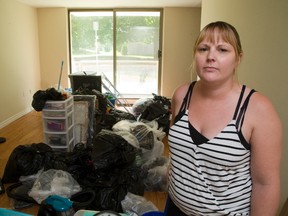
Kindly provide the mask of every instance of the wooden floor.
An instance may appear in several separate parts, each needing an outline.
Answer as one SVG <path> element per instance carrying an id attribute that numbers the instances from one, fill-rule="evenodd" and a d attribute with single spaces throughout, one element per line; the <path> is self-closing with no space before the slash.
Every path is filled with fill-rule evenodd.
<path id="1" fill-rule="evenodd" d="M 0 137 L 5 137 L 6 139 L 5 143 L 0 144 L 0 176 L 3 176 L 5 166 L 10 155 L 16 146 L 26 144 L 38 143 L 44 141 L 42 121 L 41 112 L 32 111 L 24 116 L 13 122 L 4 128 L 0 129 Z M 146 192 L 144 196 L 147 200 L 153 202 L 160 211 L 164 210 L 166 198 L 167 196 L 165 192 Z M 0 196 L 0 208 L 12 209 L 11 201 L 5 193 Z M 37 215 L 38 210 L 39 206 L 35 205 L 27 209 L 17 210 L 22 212 L 34 215 Z M 164 139 L 165 151 L 164 155 L 168 155 L 167 144 L 167 139 Z M 6 187 L 8 185 L 3 185 Z"/>

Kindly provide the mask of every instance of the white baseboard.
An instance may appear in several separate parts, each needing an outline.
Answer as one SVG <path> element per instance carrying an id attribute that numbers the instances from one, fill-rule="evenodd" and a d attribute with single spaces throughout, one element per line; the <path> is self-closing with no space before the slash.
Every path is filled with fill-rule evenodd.
<path id="1" fill-rule="evenodd" d="M 0 123 L 0 129 L 6 126 L 19 118 L 32 111 L 34 109 L 31 107 L 29 107 L 24 110 L 16 114 L 1 122 Z"/>

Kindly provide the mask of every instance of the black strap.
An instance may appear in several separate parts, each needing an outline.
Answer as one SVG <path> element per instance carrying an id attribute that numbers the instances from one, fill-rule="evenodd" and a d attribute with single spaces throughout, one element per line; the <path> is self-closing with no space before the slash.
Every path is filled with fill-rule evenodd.
<path id="1" fill-rule="evenodd" d="M 87 190 L 83 190 L 77 193 L 72 195 L 70 199 L 73 203 L 73 206 L 74 210 L 87 209 L 92 203 L 95 199 L 96 195 L 95 191 L 91 189 L 85 189 Z"/>
<path id="2" fill-rule="evenodd" d="M 239 108 L 241 104 L 244 94 L 246 87 L 247 86 L 243 85 L 242 88 L 238 101 L 235 111 L 233 116 L 233 120 L 235 120 L 238 112 L 239 110 Z"/>
<path id="3" fill-rule="evenodd" d="M 188 108 L 190 101 L 192 93 L 193 88 L 196 82 L 197 81 L 195 81 L 190 84 L 186 94 L 184 98 L 183 97 L 183 101 L 179 110 L 176 116 L 175 117 L 175 118 L 173 123 L 177 122 L 186 111 L 187 107 Z"/>
<path id="4" fill-rule="evenodd" d="M 195 81 L 191 83 L 186 94 L 184 98 L 180 109 L 178 114 L 182 113 L 180 112 L 185 112 L 189 107 L 190 102 L 193 88 L 196 82 L 197 81 Z"/>
<path id="5" fill-rule="evenodd" d="M 251 97 L 254 92 L 257 92 L 253 89 L 252 89 L 247 96 L 241 108 L 236 122 L 236 126 L 238 129 L 239 130 L 241 129 L 244 121 L 244 119 L 248 105 Z"/>
<path id="6" fill-rule="evenodd" d="M 32 187 L 31 185 L 31 187 L 22 183 L 23 182 L 19 182 L 14 184 L 13 184 L 7 187 L 6 189 L 6 193 L 8 197 L 14 199 L 18 201 L 28 202 L 29 203 L 33 203 L 37 204 L 37 203 L 33 198 L 28 195 L 28 193 Z"/>

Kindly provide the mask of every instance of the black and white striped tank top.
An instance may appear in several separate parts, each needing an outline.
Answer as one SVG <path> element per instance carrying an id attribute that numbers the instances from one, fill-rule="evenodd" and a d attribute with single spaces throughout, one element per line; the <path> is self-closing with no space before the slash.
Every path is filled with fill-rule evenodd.
<path id="1" fill-rule="evenodd" d="M 243 97 L 246 87 L 243 86 L 233 118 L 229 124 L 216 136 L 209 140 L 202 136 L 199 132 L 197 133 L 188 120 L 188 107 L 192 93 L 194 83 L 192 83 L 183 101 L 183 103 L 174 123 L 170 128 L 168 138 L 169 146 L 171 154 L 171 168 L 169 172 L 169 194 L 174 203 L 186 214 L 195 216 L 202 215 L 211 215 L 215 216 L 220 215 L 249 215 L 252 186 L 250 171 L 250 146 L 245 140 L 241 132 L 241 128 L 250 97 L 255 91 L 251 90 L 242 104 Z"/>

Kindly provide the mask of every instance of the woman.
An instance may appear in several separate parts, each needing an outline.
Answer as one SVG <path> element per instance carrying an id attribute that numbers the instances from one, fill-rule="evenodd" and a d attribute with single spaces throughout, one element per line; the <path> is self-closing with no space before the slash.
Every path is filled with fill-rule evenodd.
<path id="1" fill-rule="evenodd" d="M 187 215 L 234 215 L 271 216 L 276 214 L 279 202 L 280 186 L 280 164 L 282 140 L 282 129 L 280 119 L 268 98 L 238 82 L 235 73 L 243 55 L 239 35 L 233 26 L 225 22 L 215 22 L 209 24 L 201 31 L 194 48 L 194 67 L 199 78 L 197 82 L 185 84 L 176 89 L 172 98 L 172 123 L 169 132 L 169 143 L 171 158 L 171 166 L 169 172 L 169 194 L 166 206 L 166 215 L 176 216 Z"/>

